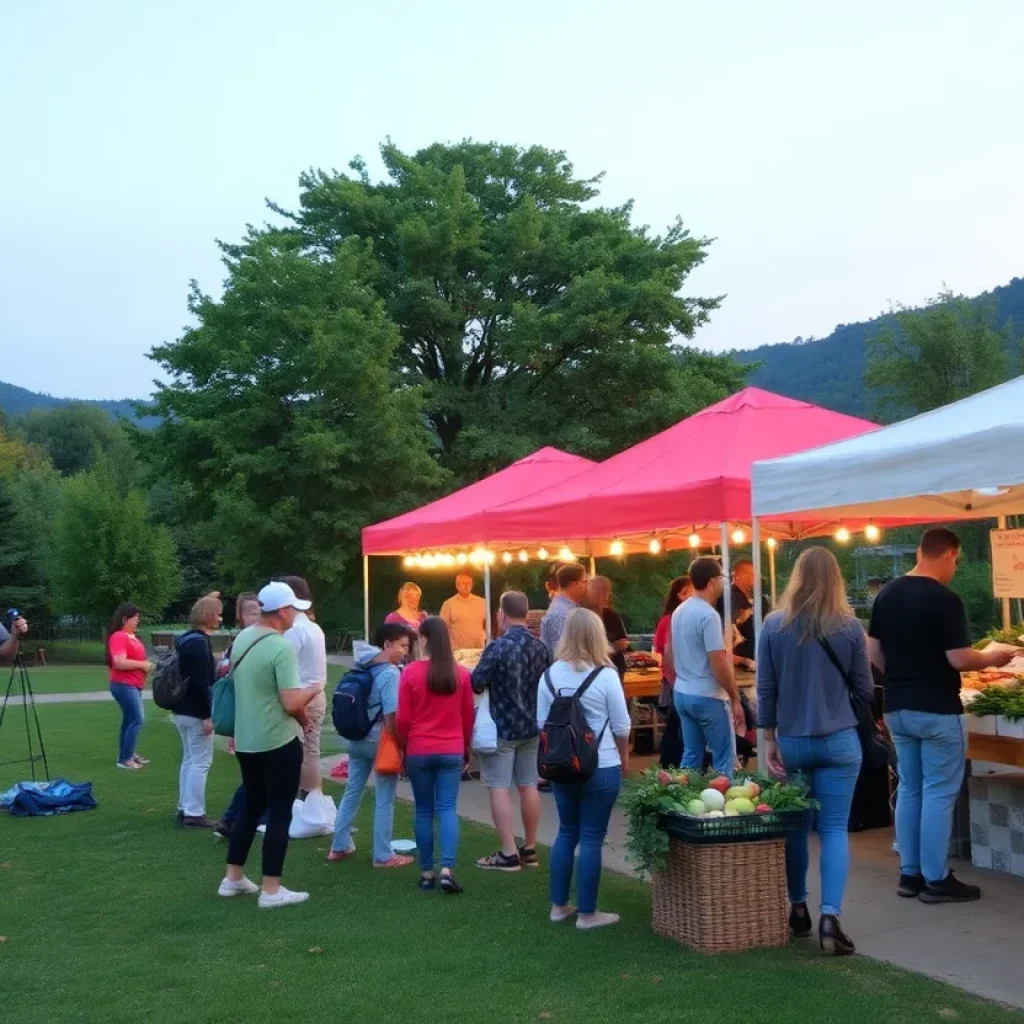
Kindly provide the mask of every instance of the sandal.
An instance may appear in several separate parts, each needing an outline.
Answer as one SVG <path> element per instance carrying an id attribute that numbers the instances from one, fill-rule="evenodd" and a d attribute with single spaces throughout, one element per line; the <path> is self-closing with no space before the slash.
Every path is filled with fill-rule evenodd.
<path id="1" fill-rule="evenodd" d="M 453 895 L 462 894 L 465 890 L 455 880 L 451 872 L 441 875 L 440 882 L 440 887 L 445 894 Z"/>
<path id="2" fill-rule="evenodd" d="M 421 875 L 418 884 L 418 888 L 423 891 L 433 891 L 436 887 L 437 881 L 436 876 L 432 875 Z"/>
<path id="3" fill-rule="evenodd" d="M 380 862 L 374 862 L 373 866 L 380 869 L 397 868 L 402 868 L 410 865 L 414 863 L 414 858 L 410 856 L 397 855 L 393 855 L 389 860 Z"/>
<path id="4" fill-rule="evenodd" d="M 357 849 L 353 846 L 348 849 L 341 851 L 329 850 L 326 858 L 328 862 L 336 862 L 348 859 L 355 855 Z"/>
<path id="5" fill-rule="evenodd" d="M 520 847 L 518 851 L 520 862 L 524 867 L 535 868 L 539 868 L 539 861 L 535 847 Z"/>
<path id="6" fill-rule="evenodd" d="M 500 850 L 489 856 L 480 858 L 475 862 L 477 867 L 486 870 L 509 872 L 520 872 L 522 867 L 520 854 L 507 855 Z"/>

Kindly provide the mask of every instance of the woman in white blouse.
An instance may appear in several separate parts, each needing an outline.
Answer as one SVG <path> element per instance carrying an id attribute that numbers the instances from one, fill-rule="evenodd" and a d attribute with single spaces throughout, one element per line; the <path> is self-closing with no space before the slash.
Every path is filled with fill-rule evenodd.
<path id="1" fill-rule="evenodd" d="M 630 721 L 621 680 L 610 659 L 605 630 L 600 617 L 587 609 L 577 609 L 568 616 L 555 656 L 555 662 L 539 681 L 537 716 L 542 729 L 555 695 L 568 696 L 575 692 L 596 668 L 599 672 L 580 699 L 588 722 L 600 739 L 598 769 L 586 783 L 555 783 L 553 789 L 559 817 L 559 832 L 551 853 L 550 876 L 551 921 L 562 922 L 577 912 L 568 902 L 577 846 L 580 850 L 576 867 L 578 912 L 576 927 L 581 931 L 615 924 L 620 916 L 596 910 L 602 863 L 602 848 L 612 810 L 618 795 L 623 771 L 627 769 Z"/>

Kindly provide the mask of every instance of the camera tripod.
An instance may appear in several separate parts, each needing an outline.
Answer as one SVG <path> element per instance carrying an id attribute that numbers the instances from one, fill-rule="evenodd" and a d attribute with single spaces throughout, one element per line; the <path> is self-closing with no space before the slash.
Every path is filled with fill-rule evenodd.
<path id="1" fill-rule="evenodd" d="M 28 756 L 0 762 L 0 767 L 10 765 L 27 763 L 31 766 L 32 782 L 36 781 L 36 763 L 41 762 L 45 780 L 50 781 L 48 765 L 32 685 L 23 656 L 19 651 L 15 658 L 0 711 L 0 731 L 6 719 L 11 696 L 20 697 L 24 716 Z"/>

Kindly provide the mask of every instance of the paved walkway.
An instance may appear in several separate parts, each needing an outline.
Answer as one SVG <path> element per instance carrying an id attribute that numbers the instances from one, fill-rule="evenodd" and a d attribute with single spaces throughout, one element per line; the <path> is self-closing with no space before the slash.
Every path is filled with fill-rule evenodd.
<path id="1" fill-rule="evenodd" d="M 1024 936 L 1024 879 L 977 869 L 963 861 L 954 864 L 957 875 L 984 888 L 984 898 L 975 904 L 929 906 L 894 895 L 899 863 L 891 851 L 892 830 L 875 830 L 851 836 L 851 869 L 842 921 L 863 954 L 941 979 L 980 996 L 1024 1008 L 1024 972 L 1019 969 L 1021 942 Z M 632 874 L 625 858 L 626 818 L 618 809 L 612 817 L 604 858 L 605 868 Z M 491 825 L 487 790 L 478 782 L 460 787 L 459 812 L 464 819 Z M 111 699 L 107 691 L 36 695 L 38 704 L 89 702 Z M 552 798 L 544 795 L 539 841 L 550 846 L 557 834 L 557 816 Z M 817 877 L 809 878 L 811 908 L 819 902 Z M 413 800 L 410 786 L 402 782 L 398 791 L 401 799 Z M 325 773 L 339 760 L 337 755 L 324 759 Z"/>

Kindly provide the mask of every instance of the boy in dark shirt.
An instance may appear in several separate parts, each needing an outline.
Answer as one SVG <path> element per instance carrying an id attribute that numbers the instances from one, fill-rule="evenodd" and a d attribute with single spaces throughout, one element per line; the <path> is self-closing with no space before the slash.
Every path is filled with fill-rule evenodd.
<path id="1" fill-rule="evenodd" d="M 959 597 L 947 588 L 955 574 L 960 553 L 959 538 L 947 528 L 926 530 L 919 545 L 917 565 L 909 574 L 886 585 L 874 601 L 869 631 L 869 652 L 873 665 L 884 674 L 885 717 L 899 756 L 899 786 L 896 811 L 896 835 L 902 864 L 898 895 L 929 903 L 964 902 L 980 898 L 980 888 L 959 882 L 946 867 L 955 802 L 963 781 L 966 756 L 966 738 L 961 719 L 960 673 L 1005 665 L 1015 652 L 1002 649 L 983 654 L 971 648 L 965 609 Z"/>

